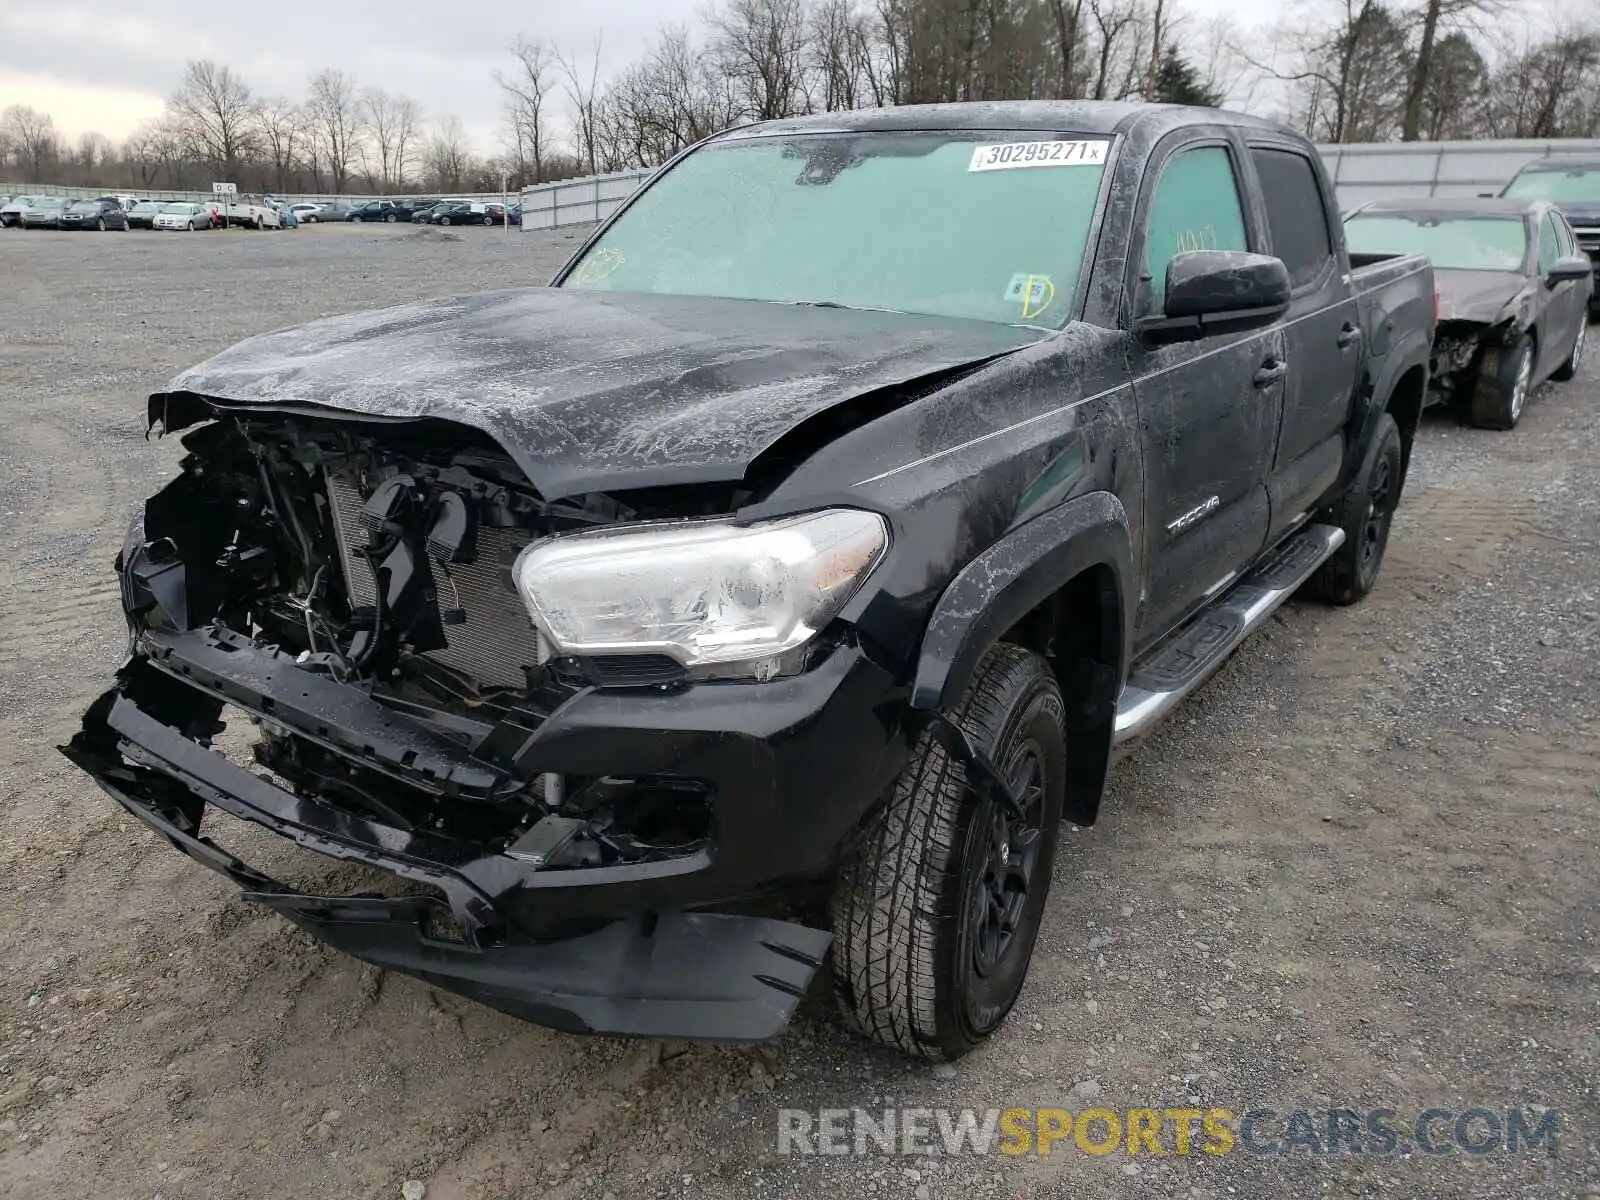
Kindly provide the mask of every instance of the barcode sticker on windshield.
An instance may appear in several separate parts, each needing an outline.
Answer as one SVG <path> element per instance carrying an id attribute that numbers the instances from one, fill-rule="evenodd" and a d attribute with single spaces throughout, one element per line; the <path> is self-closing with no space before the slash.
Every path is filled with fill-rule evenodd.
<path id="1" fill-rule="evenodd" d="M 1103 165 L 1106 159 L 1108 141 L 1045 140 L 994 145 L 979 145 L 974 148 L 968 167 L 969 172 L 1033 167 Z"/>

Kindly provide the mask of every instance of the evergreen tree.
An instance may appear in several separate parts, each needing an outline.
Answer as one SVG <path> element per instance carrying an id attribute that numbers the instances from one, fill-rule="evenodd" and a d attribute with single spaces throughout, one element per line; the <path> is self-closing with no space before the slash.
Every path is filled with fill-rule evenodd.
<path id="1" fill-rule="evenodd" d="M 1209 107 L 1219 107 L 1225 98 L 1221 93 L 1201 80 L 1195 68 L 1181 56 L 1175 43 L 1168 43 L 1161 58 L 1154 82 L 1154 94 L 1151 99 L 1158 102 Z"/>

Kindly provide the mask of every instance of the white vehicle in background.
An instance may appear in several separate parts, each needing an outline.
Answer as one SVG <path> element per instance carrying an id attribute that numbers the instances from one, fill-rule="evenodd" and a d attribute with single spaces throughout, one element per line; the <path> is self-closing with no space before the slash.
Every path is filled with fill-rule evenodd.
<path id="1" fill-rule="evenodd" d="M 222 206 L 228 226 L 243 226 L 255 229 L 277 229 L 282 227 L 282 222 L 276 207 L 266 203 L 244 199 L 237 199 Z"/>
<path id="2" fill-rule="evenodd" d="M 210 206 L 188 202 L 173 202 L 163 205 L 152 221 L 152 229 L 165 230 L 193 231 L 213 228 Z"/>

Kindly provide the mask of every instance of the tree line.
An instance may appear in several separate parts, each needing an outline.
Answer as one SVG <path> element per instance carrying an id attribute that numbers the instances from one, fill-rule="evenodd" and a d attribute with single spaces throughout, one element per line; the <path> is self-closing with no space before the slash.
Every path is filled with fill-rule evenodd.
<path id="1" fill-rule="evenodd" d="M 503 147 L 488 156 L 470 144 L 458 117 L 428 120 L 416 100 L 362 85 L 337 69 L 319 71 L 300 98 L 260 96 L 230 67 L 209 61 L 191 62 L 160 116 L 117 145 L 94 132 L 64 140 L 49 115 L 18 105 L 0 114 L 0 172 L 33 181 L 191 190 L 225 177 L 248 191 L 315 192 L 485 191 L 577 175 L 653 165 L 710 133 L 737 123 L 875 105 L 1011 99 L 1137 99 L 1235 106 L 1280 119 L 1322 142 L 1600 136 L 1600 28 L 1592 19 L 1531 35 L 1522 0 L 1306 0 L 1275 24 L 1242 28 L 1228 19 L 1202 21 L 1183 10 L 1183 0 L 716 0 L 698 27 L 666 26 L 638 58 L 614 70 L 600 38 L 582 50 L 528 35 L 515 38 L 495 79 L 503 103 Z"/>

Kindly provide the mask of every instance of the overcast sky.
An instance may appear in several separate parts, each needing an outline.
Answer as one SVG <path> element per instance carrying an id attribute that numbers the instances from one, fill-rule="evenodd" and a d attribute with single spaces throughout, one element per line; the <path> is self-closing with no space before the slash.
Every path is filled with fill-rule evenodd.
<path id="1" fill-rule="evenodd" d="M 429 120 L 451 113 L 461 118 L 480 151 L 498 148 L 500 104 L 491 73 L 509 64 L 506 48 L 520 32 L 586 55 L 603 30 L 602 68 L 613 72 L 640 54 L 653 32 L 669 22 L 697 24 L 706 0 L 531 0 L 483 5 L 436 0 L 393 0 L 355 5 L 339 0 L 294 0 L 252 4 L 239 0 L 165 4 L 144 0 L 64 0 L 49 4 L 0 4 L 0 109 L 18 102 L 50 112 L 69 138 L 93 129 L 118 141 L 144 120 L 156 115 L 190 59 L 210 58 L 234 67 L 258 95 L 303 97 L 309 76 L 322 67 L 339 67 L 359 82 L 417 98 Z M 1181 0 L 1182 11 L 1201 17 L 1224 12 L 1255 21 L 1273 16 L 1288 0 Z"/>

